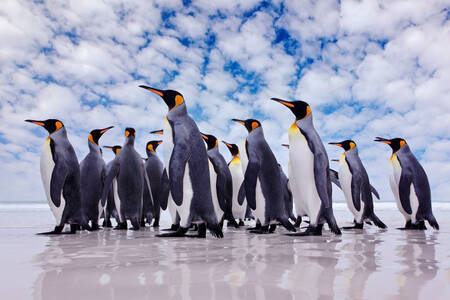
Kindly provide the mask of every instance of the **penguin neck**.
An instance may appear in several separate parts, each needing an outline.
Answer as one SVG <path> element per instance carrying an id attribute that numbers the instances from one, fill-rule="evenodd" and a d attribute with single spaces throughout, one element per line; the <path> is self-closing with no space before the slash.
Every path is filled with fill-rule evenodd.
<path id="1" fill-rule="evenodd" d="M 133 136 L 128 136 L 130 137 L 127 137 L 125 141 L 124 146 L 132 146 L 133 148 L 135 139 Z"/>
<path id="2" fill-rule="evenodd" d="M 252 136 L 259 137 L 263 137 L 264 139 L 264 133 L 262 127 L 258 127 L 254 129 L 249 133 L 249 137 Z"/>
<path id="3" fill-rule="evenodd" d="M 89 152 L 90 151 L 92 153 L 100 153 L 100 147 L 96 144 L 95 144 L 90 141 L 88 141 Z"/>
<path id="4" fill-rule="evenodd" d="M 146 153 L 148 158 L 153 157 L 157 155 L 156 152 L 152 151 L 148 149 L 147 148 Z"/>
<path id="5" fill-rule="evenodd" d="M 295 122 L 299 128 L 306 129 L 313 127 L 313 119 L 312 114 L 309 114 L 308 116 L 302 119 L 298 120 L 295 121 Z"/>
<path id="6" fill-rule="evenodd" d="M 63 127 L 61 128 L 49 135 L 50 138 L 55 139 L 62 138 L 66 138 L 67 140 L 67 133 L 65 127 Z"/>
<path id="7" fill-rule="evenodd" d="M 208 149 L 208 154 L 213 155 L 215 155 L 219 153 L 218 148 L 219 147 L 215 147 L 211 149 Z"/>
<path id="8" fill-rule="evenodd" d="M 167 113 L 166 117 L 170 120 L 187 114 L 187 109 L 185 103 L 183 103 L 173 108 Z"/>

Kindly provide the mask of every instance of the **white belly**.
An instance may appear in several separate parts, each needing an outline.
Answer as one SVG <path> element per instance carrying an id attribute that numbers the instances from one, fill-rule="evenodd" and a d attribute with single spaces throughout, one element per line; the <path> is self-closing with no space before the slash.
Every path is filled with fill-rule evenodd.
<path id="1" fill-rule="evenodd" d="M 352 175 L 350 170 L 348 164 L 345 159 L 345 154 L 343 154 L 340 159 L 339 180 L 340 184 L 346 200 L 347 205 L 349 209 L 353 215 L 355 220 L 359 223 L 363 223 L 362 216 L 364 209 L 364 204 L 360 198 L 360 204 L 361 206 L 359 212 L 355 207 L 352 198 L 352 192 L 351 187 L 352 179 Z"/>
<path id="2" fill-rule="evenodd" d="M 220 207 L 219 201 L 218 199 L 216 183 L 217 181 L 217 175 L 214 169 L 214 167 L 210 160 L 208 159 L 209 170 L 210 176 L 210 182 L 212 198 L 213 205 L 217 220 L 221 220 L 223 216 L 224 212 Z"/>
<path id="3" fill-rule="evenodd" d="M 406 222 L 407 221 L 411 220 L 411 215 L 406 212 L 403 208 L 401 204 L 399 193 L 399 185 L 402 169 L 400 164 L 395 154 L 394 154 L 391 159 L 390 164 L 390 184 L 392 192 L 393 192 L 397 207 L 402 214 L 405 218 Z"/>
<path id="4" fill-rule="evenodd" d="M 168 205 L 167 205 L 170 216 L 171 216 L 172 224 L 175 224 L 176 220 L 177 207 L 174 202 L 170 192 L 169 191 L 168 201 Z"/>
<path id="5" fill-rule="evenodd" d="M 239 206 L 238 199 L 239 190 L 244 180 L 244 176 L 242 170 L 242 163 L 235 158 L 232 161 L 229 166 L 230 171 L 232 178 L 233 189 L 232 206 L 232 211 L 234 218 L 243 219 L 245 218 L 246 206 L 246 201 L 243 202 L 241 206 L 240 204 Z"/>
<path id="6" fill-rule="evenodd" d="M 180 217 L 180 226 L 185 228 L 189 227 L 190 223 L 189 217 L 190 215 L 190 209 L 193 195 L 193 191 L 189 173 L 189 166 L 187 162 L 186 164 L 185 171 L 183 181 L 183 200 L 181 205 L 177 206 L 177 210 Z"/>
<path id="7" fill-rule="evenodd" d="M 242 147 L 242 151 L 240 151 L 240 157 L 242 165 L 242 169 L 244 176 L 248 163 L 248 159 L 246 149 L 246 140 L 244 140 Z"/>
<path id="8" fill-rule="evenodd" d="M 115 177 L 112 182 L 113 190 L 114 201 L 119 217 L 120 222 L 124 222 L 124 220 L 121 213 L 121 204 L 118 192 L 118 185 L 117 180 Z"/>
<path id="9" fill-rule="evenodd" d="M 294 200 L 298 216 L 309 216 L 312 225 L 316 225 L 321 205 L 321 201 L 316 188 L 314 173 L 314 156 L 309 147 L 306 139 L 297 128 L 295 130 L 291 129 L 289 133 L 289 141 L 290 145 L 289 154 L 290 169 L 289 173 L 290 185 Z"/>
<path id="10" fill-rule="evenodd" d="M 256 209 L 252 210 L 254 215 L 256 219 L 260 221 L 263 226 L 268 225 L 267 221 L 265 217 L 265 199 L 262 192 L 260 180 L 258 178 L 257 181 L 255 191 L 256 205 Z"/>
<path id="11" fill-rule="evenodd" d="M 48 203 L 54 216 L 56 220 L 56 225 L 64 225 L 60 223 L 62 216 L 66 203 L 61 191 L 60 207 L 55 206 L 51 199 L 50 190 L 51 179 L 53 171 L 55 164 L 52 157 L 50 145 L 50 139 L 47 139 L 44 144 L 42 148 L 41 156 L 40 161 L 40 166 L 41 176 Z"/>
<path id="12" fill-rule="evenodd" d="M 167 175 L 169 175 L 169 166 L 170 160 L 174 146 L 173 141 L 172 129 L 166 117 L 164 120 L 163 137 L 163 142 L 161 146 L 163 157 Z M 174 201 L 169 191 L 168 204 L 168 208 L 172 219 L 172 223 L 175 224 L 176 220 L 177 206 Z"/>

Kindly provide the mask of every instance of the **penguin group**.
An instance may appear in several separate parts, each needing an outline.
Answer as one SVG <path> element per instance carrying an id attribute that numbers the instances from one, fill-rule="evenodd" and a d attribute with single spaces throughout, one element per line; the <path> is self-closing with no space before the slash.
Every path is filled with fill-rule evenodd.
<path id="1" fill-rule="evenodd" d="M 102 146 L 115 154 L 114 159 L 106 164 L 103 159 L 99 139 L 114 126 L 92 130 L 88 136 L 89 153 L 80 163 L 68 138 L 66 128 L 60 120 L 25 120 L 46 129 L 49 134 L 42 148 L 40 163 L 41 176 L 48 202 L 56 221 L 55 228 L 47 234 L 75 233 L 80 230 L 97 231 L 102 217 L 104 227 L 112 227 L 111 219 L 115 220 L 117 230 L 138 230 L 148 224 L 158 228 L 161 210 L 169 210 L 172 226 L 156 236 L 163 237 L 194 237 L 205 238 L 208 230 L 214 237 L 223 238 L 223 225 L 241 228 L 246 220 L 255 219 L 255 226 L 247 229 L 250 233 L 263 234 L 276 232 L 277 226 L 284 226 L 290 236 L 321 236 L 325 223 L 332 233 L 340 236 L 342 230 L 362 230 L 367 223 L 383 229 L 388 227 L 375 214 L 373 196 L 379 198 L 378 192 L 371 184 L 366 170 L 359 156 L 355 140 L 328 143 L 344 149 L 339 161 L 339 171 L 330 169 L 328 156 L 321 138 L 315 129 L 310 105 L 303 101 L 289 101 L 277 98 L 270 99 L 290 109 L 296 119 L 288 129 L 289 144 L 283 144 L 289 151 L 288 174 L 284 173 L 265 137 L 261 122 L 255 119 L 231 119 L 247 129 L 247 136 L 240 147 L 236 144 L 222 141 L 233 158 L 227 163 L 219 150 L 219 140 L 213 134 L 201 132 L 188 112 L 183 94 L 173 90 L 163 90 L 143 85 L 140 87 L 160 97 L 169 109 L 163 121 L 163 129 L 149 132 L 162 135 L 162 139 L 148 141 L 145 149 L 147 156 L 144 160 L 134 147 L 136 132 L 133 128 L 125 128 L 125 141 L 122 145 Z M 439 226 L 432 212 L 430 185 L 425 171 L 402 138 L 389 139 L 378 137 L 374 141 L 388 144 L 392 150 L 389 181 L 398 209 L 405 218 L 405 226 L 401 230 L 426 230 L 425 221 L 436 230 Z M 332 203 L 332 182 L 343 191 L 348 208 L 354 217 L 353 226 L 339 228 L 334 215 Z M 308 223 L 305 231 L 298 231 L 302 222 Z M 67 223 L 71 226 L 69 231 L 62 231 Z M 156 152 L 157 147 L 163 155 L 161 160 Z M 198 233 L 187 234 L 190 229 Z"/>

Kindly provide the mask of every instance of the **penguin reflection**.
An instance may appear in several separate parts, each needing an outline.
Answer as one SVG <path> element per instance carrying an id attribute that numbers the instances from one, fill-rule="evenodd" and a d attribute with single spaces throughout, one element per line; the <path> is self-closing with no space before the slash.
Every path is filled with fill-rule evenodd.
<path id="1" fill-rule="evenodd" d="M 397 278 L 399 289 L 398 294 L 392 297 L 392 299 L 420 299 L 420 291 L 422 287 L 436 276 L 438 269 L 437 261 L 435 255 L 436 235 L 433 233 L 427 236 L 424 231 L 415 231 L 413 232 L 407 232 L 404 245 L 398 246 L 397 254 L 396 256 L 401 260 L 397 261 L 405 268 L 397 274 Z"/>

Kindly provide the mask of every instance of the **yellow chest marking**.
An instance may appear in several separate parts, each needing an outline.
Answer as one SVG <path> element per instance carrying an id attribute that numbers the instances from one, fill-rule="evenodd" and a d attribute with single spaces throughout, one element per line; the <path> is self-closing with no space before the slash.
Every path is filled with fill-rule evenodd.
<path id="1" fill-rule="evenodd" d="M 391 154 L 390 160 L 390 164 L 396 167 L 401 167 L 399 160 L 398 161 L 397 155 L 395 152 L 392 156 Z"/>
<path id="2" fill-rule="evenodd" d="M 238 156 L 234 156 L 230 163 L 230 164 L 241 163 L 241 161 L 239 157 Z"/>

